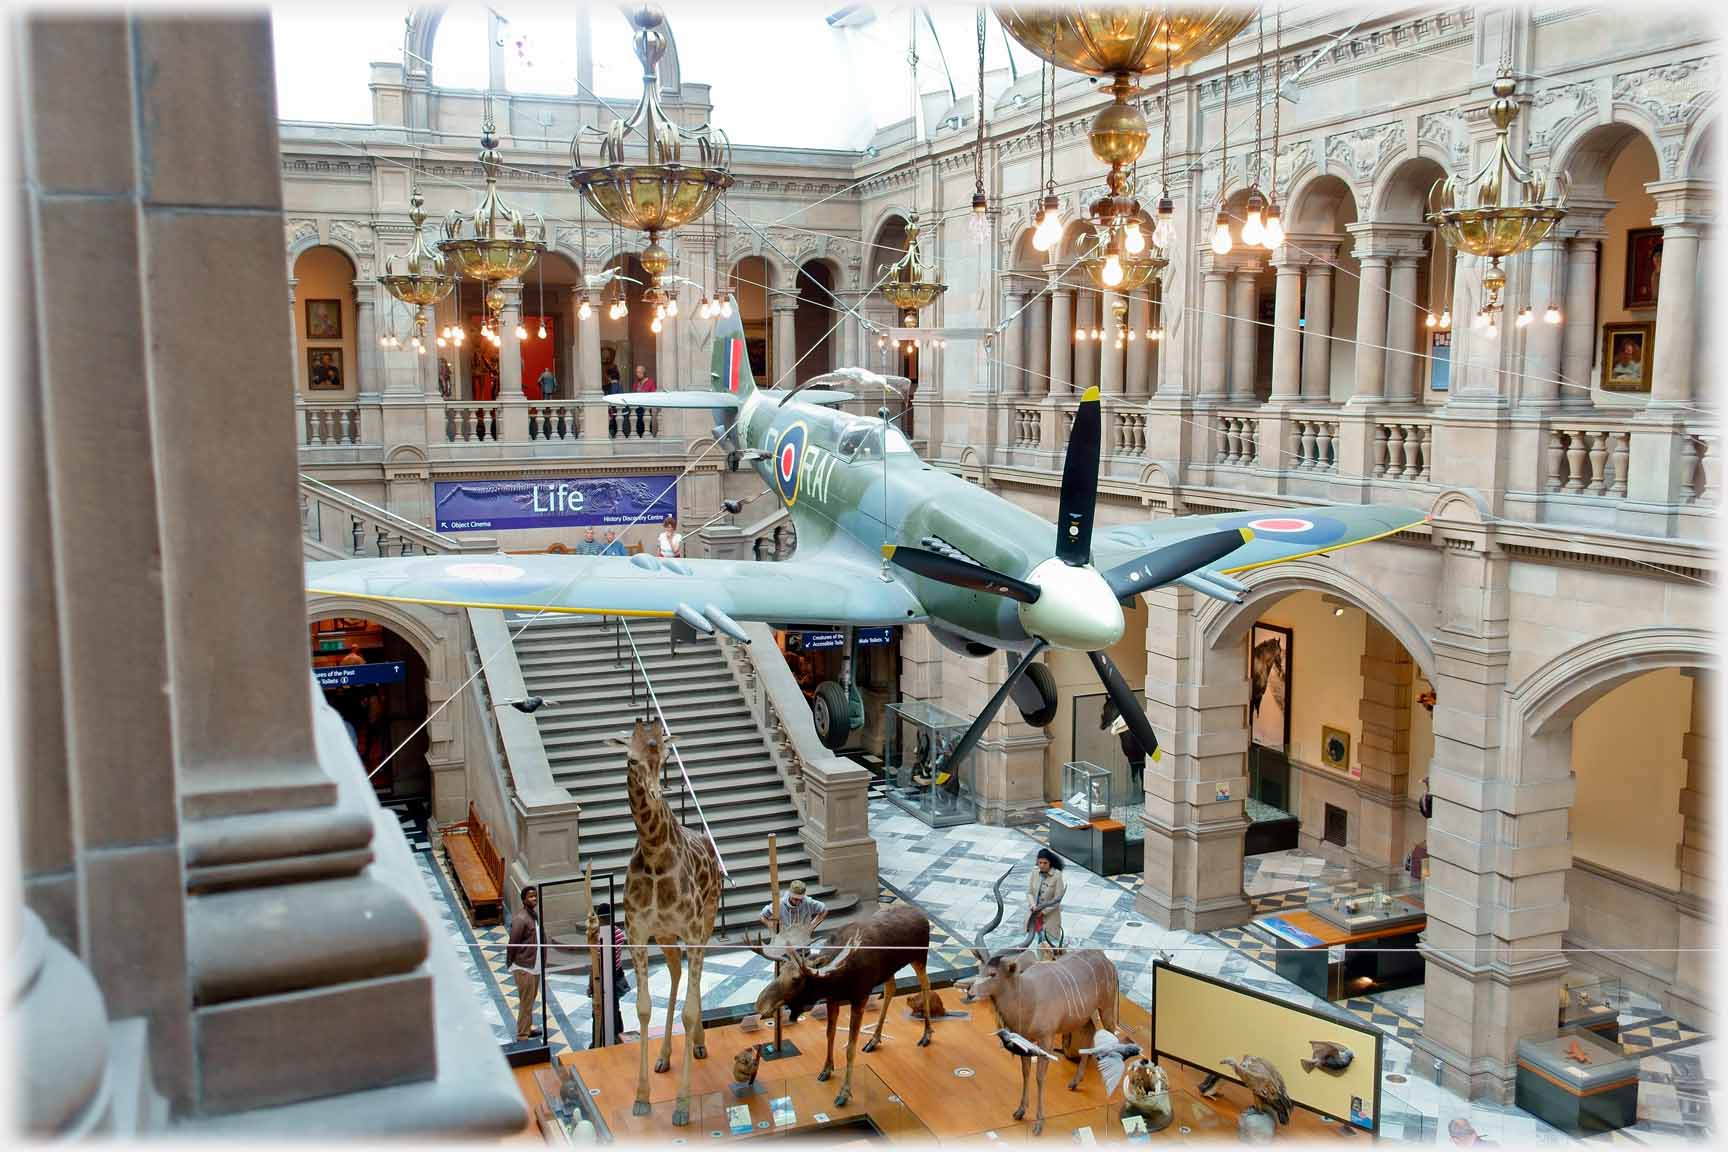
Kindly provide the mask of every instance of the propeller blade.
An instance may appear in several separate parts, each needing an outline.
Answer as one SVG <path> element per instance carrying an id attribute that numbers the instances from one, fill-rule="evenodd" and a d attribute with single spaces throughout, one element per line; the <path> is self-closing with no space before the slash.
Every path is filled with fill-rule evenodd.
<path id="1" fill-rule="evenodd" d="M 1174 581 L 1231 553 L 1253 538 L 1253 533 L 1247 528 L 1216 531 L 1180 540 L 1154 550 L 1104 573 L 1105 580 L 1120 600 Z"/>
<path id="2" fill-rule="evenodd" d="M 1103 685 L 1129 729 L 1150 758 L 1157 761 L 1160 757 L 1159 744 L 1150 722 L 1130 687 L 1106 652 L 1094 651 L 1088 654 Z"/>
<path id="3" fill-rule="evenodd" d="M 1012 670 L 959 741 L 944 759 L 938 773 L 951 771 L 976 746 L 996 714 L 1008 699 L 1014 686 L 1048 645 L 1043 639 L 1037 639 L 1025 655 Z"/>
<path id="4" fill-rule="evenodd" d="M 1037 603 L 1042 590 L 1037 586 L 979 565 L 919 548 L 906 546 L 892 546 L 886 550 L 891 562 L 920 576 L 962 588 L 995 594 L 1025 604 Z"/>
<path id="5" fill-rule="evenodd" d="M 1101 411 L 1100 390 L 1094 385 L 1084 393 L 1077 411 L 1066 451 L 1057 520 L 1058 536 L 1055 553 L 1058 558 L 1073 566 L 1085 565 L 1091 561 L 1091 535 L 1096 503 L 1101 443 Z"/>

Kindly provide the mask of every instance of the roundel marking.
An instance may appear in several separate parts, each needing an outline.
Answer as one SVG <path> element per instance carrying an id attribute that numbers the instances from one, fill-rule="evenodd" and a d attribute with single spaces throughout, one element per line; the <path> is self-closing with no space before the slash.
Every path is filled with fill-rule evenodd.
<path id="1" fill-rule="evenodd" d="M 1285 533 L 1305 532 L 1314 529 L 1313 521 L 1294 517 L 1267 517 L 1251 521 L 1245 526 L 1256 532 Z"/>
<path id="2" fill-rule="evenodd" d="M 773 472 L 776 487 L 784 503 L 789 507 L 795 503 L 798 493 L 802 459 L 808 430 L 804 422 L 797 421 L 782 430 L 776 443 Z"/>

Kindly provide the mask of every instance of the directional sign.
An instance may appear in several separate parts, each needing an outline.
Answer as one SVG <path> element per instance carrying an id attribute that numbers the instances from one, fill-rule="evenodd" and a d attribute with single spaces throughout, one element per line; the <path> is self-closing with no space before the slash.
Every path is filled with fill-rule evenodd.
<path id="1" fill-rule="evenodd" d="M 402 682 L 405 678 L 405 663 L 401 661 L 340 665 L 315 668 L 315 677 L 323 689 L 387 684 Z"/>

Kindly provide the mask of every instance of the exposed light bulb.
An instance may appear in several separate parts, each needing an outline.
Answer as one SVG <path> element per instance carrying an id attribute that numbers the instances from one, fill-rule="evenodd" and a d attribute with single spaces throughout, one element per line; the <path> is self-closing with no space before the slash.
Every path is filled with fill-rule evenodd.
<path id="1" fill-rule="evenodd" d="M 1274 208 L 1267 216 L 1264 226 L 1264 238 L 1263 242 L 1266 248 L 1273 250 L 1281 248 L 1286 238 L 1281 219 Z"/>
<path id="2" fill-rule="evenodd" d="M 1515 320 L 1516 327 L 1521 328 L 1527 327 L 1532 321 L 1534 317 L 1528 305 L 1520 308 Z"/>
<path id="3" fill-rule="evenodd" d="M 1120 285 L 1125 277 L 1120 259 L 1113 251 L 1107 256 L 1102 270 L 1101 279 L 1106 286 L 1113 287 Z"/>
<path id="4" fill-rule="evenodd" d="M 1498 332 L 1497 324 L 1493 316 L 1489 316 L 1487 322 L 1485 333 L 1488 339 L 1497 339 L 1499 333 Z"/>
<path id="5" fill-rule="evenodd" d="M 1452 323 L 1452 319 L 1450 313 L 1449 308 L 1443 308 L 1439 322 L 1439 327 L 1444 330 L 1450 330 Z"/>
<path id="6" fill-rule="evenodd" d="M 1126 338 L 1130 341 L 1134 341 L 1139 337 L 1136 329 L 1128 329 Z"/>
<path id="7" fill-rule="evenodd" d="M 675 298 L 668 302 L 666 310 L 666 314 L 671 317 L 676 317 L 678 314 L 678 304 Z"/>
<path id="8" fill-rule="evenodd" d="M 1124 250 L 1131 255 L 1138 255 L 1146 249 L 1146 239 L 1138 221 L 1130 220 L 1124 228 Z"/>
<path id="9" fill-rule="evenodd" d="M 1043 215 L 1034 233 L 1033 246 L 1037 251 L 1048 252 L 1060 239 L 1061 227 L 1058 209 L 1046 203 Z"/>
<path id="10" fill-rule="evenodd" d="M 1100 328 L 1095 325 L 1091 331 L 1091 339 L 1097 341 L 1102 339 L 1102 333 Z"/>
<path id="11" fill-rule="evenodd" d="M 515 327 L 515 336 L 520 341 L 525 341 L 528 337 L 528 332 L 523 324 L 519 323 Z"/>
<path id="12" fill-rule="evenodd" d="M 886 347 L 887 341 L 885 336 L 879 336 L 877 342 L 879 349 L 883 349 Z"/>
<path id="13" fill-rule="evenodd" d="M 1260 210 L 1256 207 L 1251 206 L 1248 210 L 1246 219 L 1242 228 L 1241 237 L 1243 244 L 1251 246 L 1259 246 L 1265 238 L 1264 226 Z"/>
<path id="14" fill-rule="evenodd" d="M 386 348 L 389 346 L 388 339 L 389 339 L 387 335 L 379 336 L 379 345 Z"/>
<path id="15" fill-rule="evenodd" d="M 988 213 L 988 199 L 981 188 L 974 192 L 971 203 L 972 210 L 968 223 L 968 232 L 974 242 L 980 245 L 988 243 L 992 231 Z"/>
<path id="16" fill-rule="evenodd" d="M 1226 255 L 1231 251 L 1233 244 L 1229 229 L 1229 225 L 1222 212 L 1220 212 L 1217 219 L 1211 243 L 1212 249 L 1216 255 Z"/>
<path id="17" fill-rule="evenodd" d="M 464 343 L 466 339 L 465 330 L 459 328 L 454 331 L 452 339 L 454 344 L 459 347 Z"/>
<path id="18" fill-rule="evenodd" d="M 1544 323 L 1551 325 L 1557 325 L 1561 324 L 1563 318 L 1561 312 L 1554 304 L 1550 303 L 1544 312 L 1543 319 Z"/>
<path id="19" fill-rule="evenodd" d="M 1425 323 L 1426 327 L 1432 329 L 1438 326 L 1438 317 L 1430 311 L 1426 316 Z"/>
<path id="20" fill-rule="evenodd" d="M 651 320 L 650 328 L 652 332 L 658 334 L 663 330 L 663 325 L 660 317 L 657 315 Z"/>
<path id="21" fill-rule="evenodd" d="M 536 335 L 538 339 L 545 340 L 548 335 L 543 320 L 538 326 Z"/>
<path id="22" fill-rule="evenodd" d="M 415 343 L 415 350 L 418 355 L 422 356 L 426 355 L 426 348 L 420 341 L 416 340 Z"/>
<path id="23" fill-rule="evenodd" d="M 448 346 L 448 341 L 446 337 L 440 334 L 436 341 L 436 346 L 440 348 L 444 348 Z"/>
<path id="24" fill-rule="evenodd" d="M 1161 216 L 1154 227 L 1152 234 L 1152 243 L 1161 250 L 1168 248 L 1172 239 L 1173 227 L 1170 220 Z"/>
<path id="25" fill-rule="evenodd" d="M 1164 337 L 1165 333 L 1163 327 L 1155 327 L 1148 332 L 1149 339 L 1155 342 L 1161 341 Z"/>
<path id="26" fill-rule="evenodd" d="M 1082 342 L 1087 339 L 1088 333 L 1086 329 L 1082 327 L 1083 328 L 1077 328 L 1075 334 L 1075 339 Z"/>
<path id="27" fill-rule="evenodd" d="M 593 310 L 589 301 L 584 298 L 581 302 L 578 309 L 578 319 L 586 321 L 592 317 Z"/>
<path id="28" fill-rule="evenodd" d="M 731 297 L 729 296 L 720 303 L 720 315 L 725 318 L 730 318 L 733 313 L 733 303 Z"/>

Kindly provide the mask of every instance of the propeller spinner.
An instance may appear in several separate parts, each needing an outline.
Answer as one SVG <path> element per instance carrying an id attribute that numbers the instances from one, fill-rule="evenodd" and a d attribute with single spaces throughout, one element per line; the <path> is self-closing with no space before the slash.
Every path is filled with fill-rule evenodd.
<path id="1" fill-rule="evenodd" d="M 924 577 L 967 589 L 999 595 L 1017 602 L 1020 624 L 1034 641 L 950 753 L 944 766 L 956 764 L 975 747 L 1018 681 L 1047 646 L 1087 652 L 1102 683 L 1125 722 L 1150 757 L 1158 758 L 1158 740 L 1144 711 L 1105 650 L 1122 636 L 1125 625 L 1121 602 L 1138 594 L 1175 581 L 1233 552 L 1253 536 L 1245 529 L 1213 532 L 1173 542 L 1102 574 L 1092 563 L 1091 538 L 1096 506 L 1102 430 L 1100 390 L 1094 386 L 1084 392 L 1073 424 L 1064 464 L 1054 554 L 1021 578 L 1001 573 L 970 561 L 906 546 L 886 550 L 891 562 Z"/>

